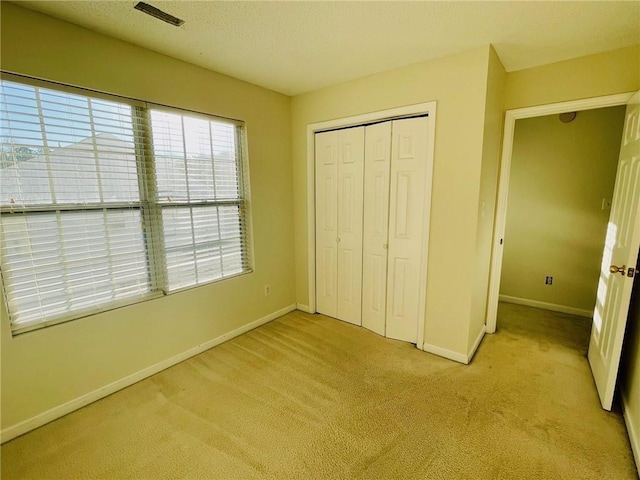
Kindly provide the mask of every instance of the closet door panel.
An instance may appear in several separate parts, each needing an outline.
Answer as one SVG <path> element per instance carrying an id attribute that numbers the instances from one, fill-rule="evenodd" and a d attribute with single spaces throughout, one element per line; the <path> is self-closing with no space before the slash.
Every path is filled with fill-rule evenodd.
<path id="1" fill-rule="evenodd" d="M 391 121 L 366 127 L 365 134 L 364 202 L 363 237 L 363 272 L 362 295 L 362 325 L 366 328 L 385 336 L 387 283 L 387 258 L 389 198 L 389 182 L 391 147 Z"/>
<path id="2" fill-rule="evenodd" d="M 361 326 L 362 272 L 362 237 L 364 150 L 364 127 L 356 127 L 338 131 L 339 137 L 337 212 L 338 223 L 337 282 L 337 318 Z"/>
<path id="3" fill-rule="evenodd" d="M 431 193 L 424 191 L 427 157 L 427 133 L 428 117 L 407 119 L 392 121 L 392 135 L 389 212 L 389 245 L 387 282 L 389 290 L 387 309 L 386 336 L 392 338 L 415 343 L 417 339 L 417 334 L 420 298 L 420 266 L 422 262 L 423 231 L 424 211 L 424 196 Z"/>
<path id="4" fill-rule="evenodd" d="M 333 317 L 337 317 L 337 296 L 338 280 L 337 276 L 338 256 L 337 242 L 338 234 L 338 219 L 337 215 L 338 185 L 339 132 L 323 132 L 315 135 L 316 179 L 316 303 L 316 311 Z"/>

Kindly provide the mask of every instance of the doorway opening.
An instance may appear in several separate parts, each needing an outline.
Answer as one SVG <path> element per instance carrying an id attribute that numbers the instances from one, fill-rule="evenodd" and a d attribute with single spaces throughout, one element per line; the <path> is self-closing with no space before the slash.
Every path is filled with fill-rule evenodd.
<path id="1" fill-rule="evenodd" d="M 619 359 L 619 349 L 629 304 L 630 282 L 609 273 L 609 267 L 603 268 L 604 262 L 623 276 L 634 277 L 634 269 L 616 266 L 622 258 L 629 265 L 631 256 L 637 255 L 637 245 L 640 223 L 636 217 L 640 193 L 635 187 L 640 177 L 640 163 L 633 153 L 637 147 L 640 134 L 638 127 L 638 94 L 630 93 L 507 111 L 499 187 L 487 314 L 487 332 L 495 333 L 503 274 L 509 278 L 502 300 L 589 317 L 594 312 L 593 328 L 589 345 L 589 359 L 604 409 L 610 409 L 613 385 Z M 588 164 L 582 165 L 579 157 L 576 164 L 567 169 L 554 165 L 556 172 L 546 172 L 547 191 L 539 185 L 513 201 L 528 206 L 515 217 L 507 211 L 510 187 L 525 189 L 535 184 L 535 177 L 546 178 L 542 173 L 545 161 L 540 160 L 523 173 L 517 173 L 514 156 L 518 148 L 516 141 L 516 121 L 527 119 L 534 125 L 545 121 L 544 116 L 564 114 L 557 120 L 569 124 L 581 115 L 586 119 L 598 114 L 597 110 L 625 105 L 624 127 L 617 132 L 619 158 L 613 175 L 609 166 L 593 176 Z M 582 266 L 580 247 L 584 244 L 591 245 L 591 264 L 597 264 L 597 250 L 600 245 L 600 269 L 589 265 L 586 271 L 580 272 Z M 525 247 L 515 248 L 508 254 L 504 246 L 510 229 L 515 240 L 522 236 Z M 570 199 L 569 204 L 589 204 L 592 211 L 586 215 L 587 207 L 562 209 L 554 197 Z M 575 237 L 571 237 L 588 216 L 593 223 Z M 523 266 L 528 262 L 533 262 L 535 275 L 527 275 Z M 555 267 L 560 270 L 556 278 L 564 288 L 553 289 Z M 610 181 L 606 181 L 612 174 L 615 179 L 615 191 L 611 193 Z M 570 188 L 586 178 L 582 189 Z M 588 135 L 598 138 L 602 135 L 597 129 Z M 611 109 L 609 115 L 620 115 L 621 110 Z M 505 262 L 510 256 L 513 264 L 505 269 Z M 551 137 L 541 140 L 552 144 Z M 533 144 L 534 151 L 542 146 Z M 610 219 L 606 213 L 612 207 Z M 508 228 L 508 216 L 513 224 Z M 603 228 L 607 239 L 603 242 Z"/>
<path id="2" fill-rule="evenodd" d="M 505 227 L 500 296 L 500 301 L 564 313 L 588 318 L 590 323 L 596 302 L 602 257 L 611 209 L 626 107 L 621 105 L 610 107 L 520 119 L 516 121 L 509 185 L 510 192 Z"/>
<path id="3" fill-rule="evenodd" d="M 494 231 L 486 323 L 487 334 L 496 332 L 497 312 L 499 299 L 505 236 L 510 177 L 515 131 L 516 120 L 532 118 L 550 115 L 558 115 L 568 112 L 573 112 L 624 105 L 631 99 L 633 93 L 627 93 L 567 102 L 510 110 L 506 112 L 505 119 L 503 143 L 498 192 L 498 198 Z"/>

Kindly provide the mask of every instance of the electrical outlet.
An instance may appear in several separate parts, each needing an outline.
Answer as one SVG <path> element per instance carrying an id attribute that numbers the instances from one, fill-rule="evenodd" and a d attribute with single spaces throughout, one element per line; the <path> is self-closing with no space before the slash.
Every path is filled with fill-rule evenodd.
<path id="1" fill-rule="evenodd" d="M 265 285 L 264 288 L 264 294 L 265 296 L 269 296 L 270 294 L 270 285 Z"/>
<path id="2" fill-rule="evenodd" d="M 553 281 L 553 277 L 551 276 L 546 276 L 545 279 L 545 285 L 552 285 Z"/>

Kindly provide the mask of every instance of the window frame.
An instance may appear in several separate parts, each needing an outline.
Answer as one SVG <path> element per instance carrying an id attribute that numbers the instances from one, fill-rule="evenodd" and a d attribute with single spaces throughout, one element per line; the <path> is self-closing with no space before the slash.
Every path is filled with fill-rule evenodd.
<path id="1" fill-rule="evenodd" d="M 17 207 L 2 205 L 0 211 L 2 215 L 29 215 L 45 213 L 58 214 L 71 211 L 139 210 L 144 238 L 144 251 L 146 257 L 149 292 L 109 302 L 101 306 L 76 310 L 30 322 L 23 326 L 14 327 L 13 318 L 8 299 L 5 269 L 0 264 L 0 278 L 5 306 L 12 336 L 131 305 L 196 288 L 252 273 L 254 269 L 253 235 L 246 125 L 243 121 L 218 115 L 150 102 L 115 94 L 111 94 L 89 89 L 12 73 L 0 70 L 0 80 L 97 99 L 126 104 L 132 108 L 132 115 L 139 197 L 138 201 L 112 202 L 91 202 L 81 205 L 71 203 L 63 204 L 50 203 Z M 159 200 L 151 123 L 152 110 L 234 125 L 239 200 L 225 201 L 168 202 Z M 244 226 L 241 242 L 242 266 L 247 268 L 239 272 L 199 282 L 195 276 L 193 284 L 170 289 L 167 267 L 162 214 L 163 207 L 178 205 L 191 208 L 203 205 L 219 206 L 228 205 L 238 205 L 239 219 Z"/>

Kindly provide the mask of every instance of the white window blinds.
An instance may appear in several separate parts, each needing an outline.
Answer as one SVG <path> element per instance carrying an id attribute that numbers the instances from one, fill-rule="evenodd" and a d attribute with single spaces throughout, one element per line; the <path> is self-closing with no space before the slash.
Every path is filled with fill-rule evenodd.
<path id="1" fill-rule="evenodd" d="M 2 279 L 13 332 L 19 333 L 191 286 L 250 271 L 247 249 L 246 204 L 243 176 L 242 123 L 148 106 L 140 102 L 90 96 L 67 89 L 63 91 L 5 80 L 0 81 L 0 177 L 1 239 L 0 252 Z"/>
<path id="2" fill-rule="evenodd" d="M 244 196 L 238 148 L 240 144 L 239 131 L 234 125 L 202 118 L 195 118 L 173 113 L 151 110 L 151 125 L 157 184 L 157 196 L 162 216 L 165 258 L 169 289 L 175 289 L 217 278 L 238 274 L 249 268 L 247 255 Z"/>

